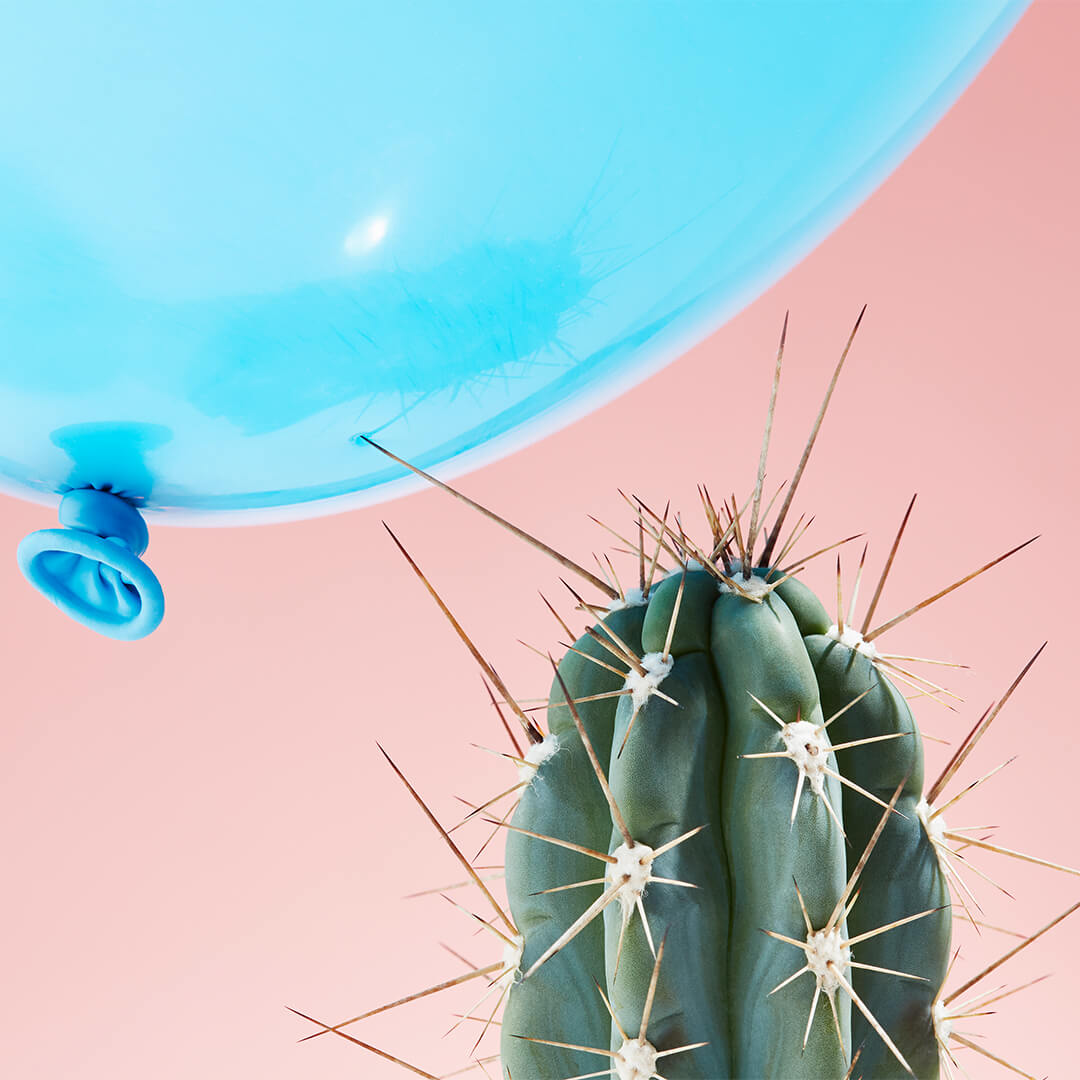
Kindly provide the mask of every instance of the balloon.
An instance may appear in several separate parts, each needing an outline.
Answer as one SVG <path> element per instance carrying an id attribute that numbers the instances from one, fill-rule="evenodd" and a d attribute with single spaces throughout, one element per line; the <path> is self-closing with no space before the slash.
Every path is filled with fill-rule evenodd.
<path id="1" fill-rule="evenodd" d="M 236 524 L 329 513 L 386 497 L 404 474 L 357 437 L 365 433 L 425 468 L 469 453 L 472 464 L 541 434 L 626 388 L 708 333 L 792 265 L 876 185 L 950 105 L 1026 6 L 1016 0 L 786 3 L 553 0 L 543 3 L 321 0 L 214 3 L 63 2 L 12 6 L 0 41 L 0 323 L 0 483 L 11 493 L 51 505 L 72 488 L 106 490 L 153 519 L 184 524 Z"/>

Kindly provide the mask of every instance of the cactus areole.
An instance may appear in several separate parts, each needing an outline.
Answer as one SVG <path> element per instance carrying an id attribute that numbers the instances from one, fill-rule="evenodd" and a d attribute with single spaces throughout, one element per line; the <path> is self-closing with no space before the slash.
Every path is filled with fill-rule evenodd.
<path id="1" fill-rule="evenodd" d="M 483 1025 L 473 1051 L 475 1075 L 498 1067 L 505 1080 L 676 1080 L 850 1080 L 956 1077 L 958 1048 L 1007 1064 L 954 1029 L 957 1018 L 983 1015 L 995 996 L 974 988 L 992 967 L 948 991 L 955 924 L 976 922 L 957 849 L 978 848 L 1077 873 L 946 826 L 941 809 L 958 801 L 942 794 L 1020 680 L 982 717 L 935 781 L 925 779 L 922 737 L 900 685 L 931 698 L 943 691 L 906 658 L 883 650 L 878 637 L 908 616 L 1020 549 L 1020 545 L 891 620 L 876 622 L 878 602 L 911 510 L 910 505 L 870 601 L 856 617 L 864 556 L 846 599 L 839 560 L 833 613 L 794 575 L 814 555 L 792 555 L 805 530 L 801 520 L 785 532 L 787 513 L 829 400 L 823 406 L 779 510 L 766 526 L 763 481 L 783 336 L 756 483 L 743 506 L 733 497 L 719 507 L 700 489 L 710 536 L 703 544 L 687 537 L 681 519 L 631 499 L 637 541 L 619 537 L 635 558 L 634 587 L 625 590 L 613 570 L 602 579 L 430 477 L 433 481 L 544 550 L 606 597 L 598 604 L 569 589 L 590 624 L 579 635 L 557 614 L 569 645 L 554 670 L 543 732 L 536 710 L 520 706 L 412 560 L 406 556 L 482 668 L 513 745 L 517 784 L 473 808 L 467 819 L 505 836 L 505 902 L 411 789 L 482 895 L 480 919 L 499 940 L 502 959 L 382 1008 L 473 980 L 487 984 L 484 996 L 463 1018 Z M 1038 938 L 1049 926 L 1024 938 L 1005 958 Z M 394 1058 L 416 1075 L 434 1075 Z"/>

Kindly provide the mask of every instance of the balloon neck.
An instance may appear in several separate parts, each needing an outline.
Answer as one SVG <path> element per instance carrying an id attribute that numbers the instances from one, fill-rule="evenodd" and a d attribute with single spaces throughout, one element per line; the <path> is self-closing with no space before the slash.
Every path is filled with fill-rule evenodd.
<path id="1" fill-rule="evenodd" d="M 164 614 L 164 596 L 157 578 L 140 557 L 148 548 L 149 532 L 141 514 L 131 503 L 107 491 L 86 488 L 69 491 L 60 501 L 59 520 L 63 528 L 38 530 L 25 538 L 18 548 L 18 563 L 27 580 L 65 614 L 100 634 L 122 640 L 135 640 L 146 636 L 158 626 Z"/>
<path id="2" fill-rule="evenodd" d="M 76 489 L 65 494 L 60 503 L 58 514 L 61 525 L 121 543 L 136 556 L 140 556 L 146 551 L 149 541 L 148 529 L 139 511 L 123 498 L 108 492 L 95 489 Z"/>

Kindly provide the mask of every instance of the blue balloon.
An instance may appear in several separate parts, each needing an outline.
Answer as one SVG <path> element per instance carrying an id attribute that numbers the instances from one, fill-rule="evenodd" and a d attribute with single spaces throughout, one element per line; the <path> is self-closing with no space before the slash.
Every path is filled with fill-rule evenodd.
<path id="1" fill-rule="evenodd" d="M 746 2 L 636 0 L 300 2 L 64 2 L 11 6 L 0 41 L 0 359 L 0 482 L 12 493 L 52 505 L 70 489 L 107 490 L 152 518 L 187 524 L 237 524 L 327 513 L 379 499 L 404 474 L 358 437 L 367 434 L 424 468 L 475 450 L 491 457 L 609 399 L 707 334 L 790 267 L 874 188 L 947 108 L 1023 12 L 1024 1 Z"/>

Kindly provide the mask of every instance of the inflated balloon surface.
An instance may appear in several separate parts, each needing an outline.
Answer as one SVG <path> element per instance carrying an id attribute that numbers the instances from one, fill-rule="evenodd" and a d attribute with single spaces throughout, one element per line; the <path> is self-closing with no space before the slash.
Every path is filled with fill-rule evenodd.
<path id="1" fill-rule="evenodd" d="M 953 101 L 1021 14 L 1023 2 L 658 0 L 547 0 L 543 3 L 427 0 L 190 0 L 172 3 L 62 0 L 9 6 L 0 35 L 0 414 L 0 485 L 19 496 L 52 503 L 69 488 L 111 489 L 152 518 L 187 524 L 232 524 L 326 513 L 383 497 L 401 471 L 356 437 L 367 433 L 406 459 L 428 468 L 470 450 L 494 457 L 613 396 L 717 327 L 804 254 L 882 179 Z"/>

